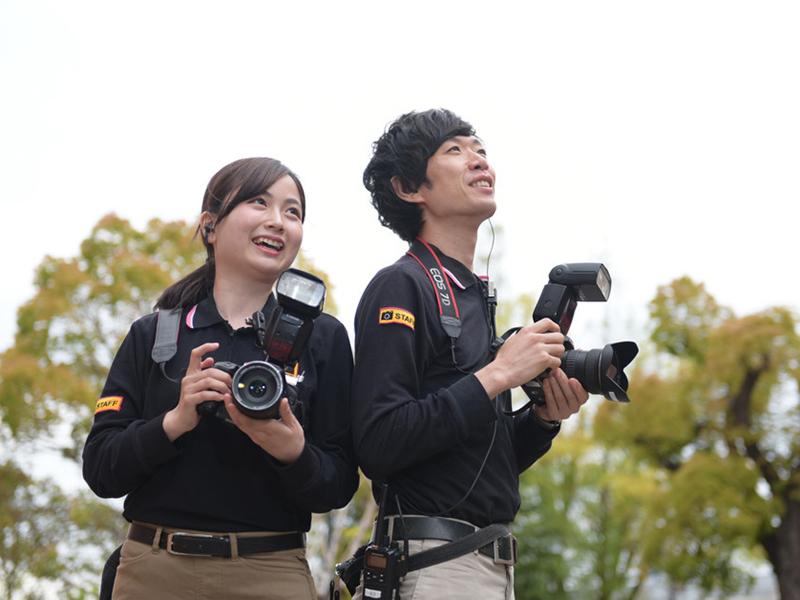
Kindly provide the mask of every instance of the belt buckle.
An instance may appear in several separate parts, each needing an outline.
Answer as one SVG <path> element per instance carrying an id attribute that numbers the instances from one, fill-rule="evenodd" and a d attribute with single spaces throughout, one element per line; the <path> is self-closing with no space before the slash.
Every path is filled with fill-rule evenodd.
<path id="1" fill-rule="evenodd" d="M 186 532 L 176 531 L 167 534 L 166 547 L 167 552 L 174 555 L 200 557 L 213 555 L 209 552 L 205 553 L 187 552 L 182 552 L 174 549 L 175 538 L 197 538 L 220 539 L 226 539 L 224 537 L 208 534 L 190 533 Z"/>
<path id="2" fill-rule="evenodd" d="M 513 566 L 516 562 L 517 551 L 516 544 L 516 539 L 511 533 L 494 541 L 492 545 L 493 551 L 493 560 L 495 564 L 500 564 L 509 566 Z M 504 558 L 500 556 L 500 547 L 501 543 L 507 543 L 510 556 L 509 558 Z"/>

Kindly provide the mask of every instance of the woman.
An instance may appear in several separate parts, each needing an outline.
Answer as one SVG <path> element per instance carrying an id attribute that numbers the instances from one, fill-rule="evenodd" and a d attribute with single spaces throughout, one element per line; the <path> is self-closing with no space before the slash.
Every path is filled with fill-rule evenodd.
<path id="1" fill-rule="evenodd" d="M 267 316 L 277 303 L 271 292 L 277 279 L 296 257 L 302 240 L 306 201 L 300 180 L 279 161 L 267 158 L 241 159 L 221 169 L 210 181 L 205 194 L 198 230 L 209 255 L 204 265 L 163 292 L 156 305 L 160 309 L 182 308 L 175 355 L 161 367 L 151 358 L 157 322 L 156 312 L 134 322 L 112 364 L 84 450 L 84 478 L 100 497 L 126 497 L 123 515 L 132 523 L 122 550 L 112 598 L 248 598 L 312 599 L 316 596 L 303 545 L 311 514 L 346 505 L 359 481 L 351 450 L 348 403 L 352 356 L 345 328 L 326 313 L 315 319 L 313 333 L 293 374 L 304 415 L 301 424 L 284 397 L 279 404 L 279 419 L 252 419 L 233 406 L 230 374 L 214 366 L 216 362 L 242 363 L 266 358 L 247 319 L 260 309 Z M 223 403 L 231 421 L 200 414 L 196 408 L 203 402 Z"/>

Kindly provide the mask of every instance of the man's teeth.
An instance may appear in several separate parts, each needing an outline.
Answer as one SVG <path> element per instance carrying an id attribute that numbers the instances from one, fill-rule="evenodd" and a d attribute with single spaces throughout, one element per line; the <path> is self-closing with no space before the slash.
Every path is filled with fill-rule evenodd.
<path id="1" fill-rule="evenodd" d="M 257 245 L 268 247 L 272 249 L 279 250 L 283 248 L 284 244 L 278 241 L 267 239 L 262 238 L 254 240 Z"/>
<path id="2" fill-rule="evenodd" d="M 471 184 L 474 187 L 480 187 L 491 188 L 491 183 L 485 180 L 481 180 Z"/>

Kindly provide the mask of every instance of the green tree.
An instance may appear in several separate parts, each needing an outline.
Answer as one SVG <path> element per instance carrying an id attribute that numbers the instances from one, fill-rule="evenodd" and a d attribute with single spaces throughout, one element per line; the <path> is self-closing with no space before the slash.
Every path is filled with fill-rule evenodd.
<path id="1" fill-rule="evenodd" d="M 149 312 L 163 289 L 204 262 L 205 249 L 193 236 L 193 227 L 184 222 L 151 221 L 140 231 L 126 220 L 111 214 L 102 218 L 81 245 L 78 255 L 69 259 L 46 257 L 34 273 L 35 295 L 19 309 L 14 344 L 0 355 L 0 440 L 6 456 L 31 456 L 46 450 L 57 450 L 66 458 L 77 462 L 92 419 L 92 412 L 114 354 L 133 320 Z M 1 588 L 9 595 L 24 583 L 48 579 L 61 584 L 61 597 L 79 597 L 95 585 L 108 551 L 123 538 L 124 522 L 117 511 L 88 494 L 65 495 L 51 482 L 35 482 L 16 465 L 8 461 L 3 468 L 0 519 L 3 523 Z M 329 287 L 326 311 L 335 310 L 327 276 L 301 255 L 297 266 L 317 273 Z M 70 427 L 68 436 L 58 434 L 65 423 Z M 76 555 L 74 547 L 85 549 Z"/>
<path id="2" fill-rule="evenodd" d="M 660 517 L 644 539 L 649 560 L 669 574 L 674 581 L 696 583 L 704 589 L 734 590 L 742 584 L 742 574 L 735 568 L 734 552 L 759 548 L 772 565 L 783 600 L 800 600 L 800 404 L 797 391 L 800 378 L 800 338 L 797 332 L 797 318 L 789 309 L 777 307 L 740 318 L 718 304 L 702 285 L 684 277 L 660 288 L 650 306 L 653 327 L 652 340 L 659 353 L 659 372 L 648 374 L 641 370 L 632 376 L 631 395 L 637 402 L 624 412 L 603 405 L 598 413 L 595 430 L 600 440 L 627 450 L 659 471 L 659 490 L 651 502 L 651 510 Z"/>
<path id="3" fill-rule="evenodd" d="M 653 517 L 647 506 L 657 487 L 653 472 L 621 452 L 602 447 L 593 439 L 591 414 L 580 415 L 577 429 L 560 435 L 550 451 L 522 476 L 521 487 L 522 506 L 514 526 L 519 542 L 520 561 L 516 570 L 517 596 L 522 600 L 583 598 L 601 600 L 633 600 L 651 571 L 641 541 Z"/>

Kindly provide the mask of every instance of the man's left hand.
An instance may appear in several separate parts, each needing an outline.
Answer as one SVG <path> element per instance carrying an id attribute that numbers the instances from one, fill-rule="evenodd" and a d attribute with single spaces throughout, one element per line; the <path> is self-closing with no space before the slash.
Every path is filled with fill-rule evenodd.
<path id="1" fill-rule="evenodd" d="M 589 395 L 580 382 L 574 378 L 568 378 L 561 368 L 556 368 L 542 382 L 545 400 L 545 406 L 538 405 L 534 409 L 539 418 L 549 421 L 561 421 L 578 412 L 583 404 L 588 400 Z"/>

